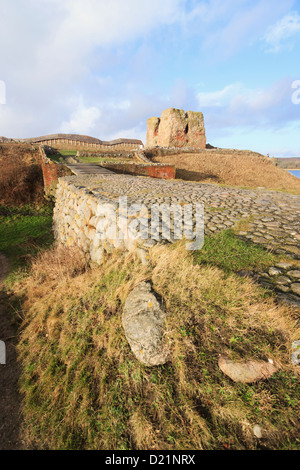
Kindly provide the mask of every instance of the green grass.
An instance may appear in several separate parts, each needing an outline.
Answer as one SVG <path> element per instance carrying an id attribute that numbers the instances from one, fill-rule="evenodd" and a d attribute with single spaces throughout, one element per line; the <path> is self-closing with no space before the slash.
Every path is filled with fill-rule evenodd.
<path id="1" fill-rule="evenodd" d="M 58 150 L 59 153 L 55 154 L 49 154 L 47 155 L 49 159 L 57 163 L 65 163 L 65 161 L 64 157 L 71 156 L 76 156 L 77 152 L 76 150 Z"/>
<path id="2" fill-rule="evenodd" d="M 59 150 L 60 154 L 63 156 L 75 156 L 77 154 L 77 150 Z"/>
<path id="3" fill-rule="evenodd" d="M 48 154 L 47 157 L 52 161 L 58 163 L 64 163 L 64 158 L 59 154 Z"/>
<path id="4" fill-rule="evenodd" d="M 273 265 L 281 259 L 281 258 L 267 251 L 262 247 L 250 242 L 243 241 L 236 236 L 232 230 L 228 229 L 209 236 L 205 237 L 203 248 L 195 253 L 194 256 L 196 263 L 216 266 L 228 273 L 232 273 L 241 270 L 251 271 L 252 270 L 259 270 Z"/>
<path id="5" fill-rule="evenodd" d="M 10 261 L 12 270 L 25 265 L 27 256 L 36 254 L 40 249 L 49 247 L 53 243 L 52 224 L 52 216 L 53 208 L 50 203 L 41 207 L 30 205 L 16 207 L 0 206 L 0 250 Z"/>

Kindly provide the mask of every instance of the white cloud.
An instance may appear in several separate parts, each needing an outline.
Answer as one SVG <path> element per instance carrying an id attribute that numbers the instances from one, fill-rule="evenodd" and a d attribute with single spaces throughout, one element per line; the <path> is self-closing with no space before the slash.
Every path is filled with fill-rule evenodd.
<path id="1" fill-rule="evenodd" d="M 292 80 L 288 78 L 284 78 L 265 88 L 250 88 L 239 82 L 227 85 L 223 89 L 214 91 L 204 92 L 197 93 L 198 109 L 204 112 L 205 120 L 209 128 L 214 129 L 225 129 L 230 127 L 253 126 L 260 128 L 266 127 L 276 129 L 280 128 L 282 129 L 290 122 L 299 120 L 299 114 L 296 106 L 292 104 L 291 95 L 291 86 Z"/>
<path id="2" fill-rule="evenodd" d="M 219 107 L 228 105 L 231 101 L 231 100 L 235 98 L 241 93 L 243 89 L 243 85 L 239 83 L 234 83 L 224 87 L 223 89 L 215 91 L 209 92 L 199 92 L 197 95 L 198 102 L 200 107 Z"/>
<path id="3" fill-rule="evenodd" d="M 273 25 L 269 27 L 266 33 L 263 38 L 266 43 L 267 47 L 266 51 L 269 52 L 276 53 L 284 48 L 289 47 L 289 43 L 286 41 L 299 34 L 300 34 L 300 15 L 296 11 L 290 13 L 286 15 L 279 21 Z"/>
<path id="4" fill-rule="evenodd" d="M 162 110 L 170 106 L 204 111 L 207 128 L 227 131 L 229 126 L 245 125 L 265 122 L 278 123 L 288 108 L 284 106 L 286 93 L 281 84 L 270 89 L 248 88 L 240 81 L 239 67 L 233 60 L 225 69 L 215 68 L 214 72 L 221 75 L 218 89 L 196 94 L 193 82 L 208 82 L 210 58 L 216 62 L 237 52 L 262 36 L 268 25 L 274 23 L 291 9 L 295 0 L 276 2 L 270 0 L 52 0 L 0 0 L 0 35 L 1 79 L 7 84 L 7 104 L 0 106 L 0 133 L 10 137 L 27 137 L 60 131 L 90 134 L 105 140 L 117 136 L 141 137 L 146 134 L 146 119 L 153 115 L 159 116 Z M 294 106 L 284 119 L 294 118 L 300 107 Z M 253 73 L 255 83 L 259 83 L 260 73 Z M 224 86 L 223 70 L 228 78 L 229 85 Z M 170 59 L 178 56 L 178 64 L 172 64 Z M 193 72 L 194 68 L 199 74 L 198 79 Z"/>
<path id="5" fill-rule="evenodd" d="M 255 43 L 261 36 L 270 23 L 286 12 L 293 4 L 294 0 L 286 0 L 283 2 L 274 2 L 274 0 L 229 0 L 225 1 L 219 0 L 210 0 L 206 20 L 203 24 L 207 23 L 203 45 L 204 50 L 208 51 L 209 56 L 214 60 L 222 58 L 226 59 L 244 47 Z"/>
<path id="6" fill-rule="evenodd" d="M 51 74 L 56 73 L 73 73 L 75 68 L 80 69 L 84 72 L 84 68 L 92 52 L 95 52 L 96 48 L 122 44 L 140 37 L 145 37 L 152 30 L 162 25 L 172 24 L 180 18 L 180 9 L 184 0 L 153 0 L 149 1 L 131 0 L 94 0 L 66 0 L 59 2 L 52 0 L 52 4 L 57 4 L 60 11 L 57 24 L 52 33 L 38 48 L 38 58 L 39 68 Z"/>
<path id="7" fill-rule="evenodd" d="M 65 133 L 72 133 L 87 134 L 92 133 L 95 128 L 97 121 L 101 115 L 100 110 L 96 107 L 85 107 L 80 105 L 76 111 L 72 113 L 69 121 L 64 121 L 61 125 L 60 132 Z"/>

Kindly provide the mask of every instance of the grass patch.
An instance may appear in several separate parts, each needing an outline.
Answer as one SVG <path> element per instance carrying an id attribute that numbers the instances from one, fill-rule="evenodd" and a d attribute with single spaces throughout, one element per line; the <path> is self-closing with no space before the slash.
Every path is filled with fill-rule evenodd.
<path id="1" fill-rule="evenodd" d="M 0 206 L 0 251 L 11 261 L 12 271 L 21 266 L 26 265 L 28 256 L 34 255 L 42 248 L 48 247 L 53 243 L 52 224 L 52 216 L 53 206 L 49 203 L 41 207 L 29 205 L 15 207 L 7 206 Z"/>
<path id="2" fill-rule="evenodd" d="M 243 231 L 247 232 L 249 231 L 251 226 L 254 222 L 255 218 L 251 214 L 251 216 L 243 218 L 236 222 L 232 230 L 236 234 Z"/>
<path id="3" fill-rule="evenodd" d="M 59 150 L 59 153 L 63 156 L 76 156 L 77 152 L 77 150 Z"/>
<path id="4" fill-rule="evenodd" d="M 99 163 L 103 162 L 110 163 L 119 163 L 122 161 L 120 160 L 115 158 L 103 157 L 91 156 L 87 156 L 89 157 L 78 157 L 78 160 L 83 163 Z"/>
<path id="5" fill-rule="evenodd" d="M 158 246 L 150 250 L 150 266 L 143 266 L 132 253 L 108 255 L 103 265 L 90 269 L 78 251 L 69 249 L 48 250 L 37 258 L 27 276 L 14 284 L 14 296 L 26 296 L 23 305 L 25 313 L 18 351 L 22 366 L 21 386 L 23 394 L 24 438 L 28 447 L 59 449 L 179 450 L 208 449 L 270 449 L 299 448 L 299 370 L 290 361 L 291 343 L 300 337 L 300 332 L 289 308 L 276 305 L 272 299 L 263 299 L 262 290 L 247 279 L 226 275 L 218 268 L 195 264 L 192 255 L 185 250 L 184 242 L 170 246 Z M 166 339 L 171 350 L 170 361 L 164 365 L 150 368 L 139 363 L 131 352 L 122 327 L 122 311 L 125 300 L 134 287 L 143 280 L 151 280 L 154 289 L 163 299 L 167 313 Z M 270 379 L 251 385 L 236 384 L 220 372 L 217 364 L 220 353 L 236 359 L 254 358 L 266 360 L 270 358 L 280 365 L 280 371 Z M 252 431 L 256 423 L 264 429 L 264 438 L 258 440 Z"/>
<path id="6" fill-rule="evenodd" d="M 48 156 L 47 157 L 52 161 L 56 163 L 65 163 L 65 161 L 63 157 L 60 153 L 50 153 L 46 155 Z"/>
<path id="7" fill-rule="evenodd" d="M 250 242 L 243 241 L 236 236 L 232 230 L 228 229 L 209 236 L 205 236 L 204 245 L 202 249 L 194 253 L 194 258 L 196 263 L 219 267 L 227 273 L 231 273 L 243 270 L 249 271 L 254 270 L 258 271 L 271 266 L 282 258 L 267 251 L 262 247 Z"/>

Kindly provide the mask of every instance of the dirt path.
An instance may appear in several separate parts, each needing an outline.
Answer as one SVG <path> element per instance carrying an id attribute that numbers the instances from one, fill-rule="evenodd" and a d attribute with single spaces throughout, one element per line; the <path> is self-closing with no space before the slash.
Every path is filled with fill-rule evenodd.
<path id="1" fill-rule="evenodd" d="M 9 264 L 6 258 L 0 254 L 0 340 L 4 341 L 6 345 L 6 365 L 0 364 L 0 450 L 23 449 L 23 444 L 19 436 L 20 421 L 20 396 L 18 392 L 19 367 L 17 363 L 16 347 L 16 341 L 17 327 L 11 321 L 5 310 L 3 303 L 3 299 L 2 284 L 9 271 Z"/>

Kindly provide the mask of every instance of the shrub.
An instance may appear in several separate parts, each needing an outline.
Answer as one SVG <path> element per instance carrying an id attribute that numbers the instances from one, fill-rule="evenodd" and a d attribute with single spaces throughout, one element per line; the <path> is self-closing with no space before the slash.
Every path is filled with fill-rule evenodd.
<path id="1" fill-rule="evenodd" d="M 34 203 L 42 203 L 44 190 L 42 170 L 40 165 L 36 164 L 26 164 L 20 157 L 16 156 L 16 157 L 0 161 L 0 204 L 10 205 L 14 205 Z"/>

